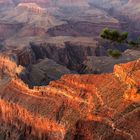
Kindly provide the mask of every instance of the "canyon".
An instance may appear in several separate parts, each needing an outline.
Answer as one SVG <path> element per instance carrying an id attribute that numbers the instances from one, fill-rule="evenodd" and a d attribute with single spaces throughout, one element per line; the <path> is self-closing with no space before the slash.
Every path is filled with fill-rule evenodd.
<path id="1" fill-rule="evenodd" d="M 23 69 L 14 62 L 12 58 L 1 56 L 0 59 L 1 80 L 0 81 L 1 85 L 0 98 L 0 112 L 1 121 L 0 136 L 3 140 L 7 139 L 16 140 L 28 139 L 39 140 L 84 140 L 112 139 L 127 140 L 125 139 L 135 140 L 139 140 L 139 127 L 140 101 L 139 89 L 140 79 L 140 60 L 138 60 L 124 64 L 115 65 L 113 73 L 97 75 L 87 75 L 71 74 L 62 76 L 59 80 L 50 82 L 48 86 L 36 86 L 31 89 L 22 81 L 17 76 Z"/>
<path id="2" fill-rule="evenodd" d="M 116 43 L 105 40 L 100 37 L 100 32 L 107 27 L 116 30 L 129 32 L 128 41 L 135 38 L 140 34 L 139 25 L 139 1 L 129 0 L 39 0 L 0 0 L 0 140 L 139 140 L 140 118 L 140 47 L 131 47 L 125 44 Z M 118 50 L 121 54 L 118 58 L 112 57 L 107 54 L 108 49 Z"/>
<path id="3" fill-rule="evenodd" d="M 111 15 L 105 7 L 100 7 L 107 4 L 107 1 L 94 1 L 95 5 L 87 6 L 81 6 L 81 4 L 88 3 L 87 1 L 76 1 L 78 2 L 70 1 L 69 2 L 58 0 L 60 1 L 36 1 L 33 0 L 29 1 L 12 1 L 15 5 L 12 9 L 11 7 L 7 10 L 3 10 L 0 14 L 0 44 L 3 52 L 13 53 L 17 57 L 17 61 L 19 61 L 19 64 L 25 67 L 26 72 L 25 76 L 22 76 L 23 80 L 30 85 L 34 85 L 30 73 L 32 69 L 43 64 L 44 59 L 49 59 L 48 61 L 53 63 L 55 65 L 66 68 L 70 73 L 77 73 L 81 74 L 92 73 L 98 73 L 111 72 L 115 63 L 126 62 L 139 58 L 139 50 L 131 49 L 129 47 L 122 45 L 114 45 L 112 49 L 117 49 L 122 52 L 122 57 L 117 60 L 113 59 L 115 58 L 107 57 L 106 51 L 111 47 L 109 43 L 100 39 L 99 34 L 103 28 L 108 27 L 119 30 L 124 30 L 127 25 L 128 19 L 124 22 L 118 18 Z M 48 83 L 52 80 L 56 80 L 52 73 L 50 77 L 53 77 L 53 79 L 47 78 L 43 71 L 37 68 L 41 73 L 42 80 L 40 82 L 36 81 L 37 85 Z M 130 1 L 128 2 L 116 1 L 110 3 L 110 8 L 117 4 L 119 7 L 129 5 L 133 2 Z M 59 2 L 64 4 L 68 4 L 68 6 L 59 6 Z M 132 32 L 133 37 L 136 34 L 134 29 L 130 26 L 134 32 Z M 48 4 L 47 8 L 41 5 L 45 5 Z M 56 76 L 58 80 L 61 76 Z M 2 0 L 1 3 L 5 3 Z M 48 73 L 51 70 L 47 70 Z M 20 54 L 22 56 L 17 56 Z M 53 2 L 50 4 L 47 3 Z"/>
<path id="4" fill-rule="evenodd" d="M 135 32 L 135 33 L 139 32 L 139 8 L 140 6 L 139 1 L 135 0 L 113 0 L 115 1 L 107 0 L 99 0 L 101 1 L 95 0 L 90 0 L 91 4 L 92 3 L 98 7 L 102 8 L 100 9 L 104 9 L 108 11 L 109 11 L 109 13 L 115 17 L 118 17 L 116 18 L 121 19 L 122 22 L 129 22 L 129 25 L 127 25 L 127 30 L 129 30 L 131 32 Z M 134 27 L 132 30 L 132 26 Z M 134 25 L 136 26 L 133 26 Z"/>
<path id="5" fill-rule="evenodd" d="M 115 59 L 117 58 L 108 57 L 106 54 L 108 44 L 101 46 L 100 46 L 96 40 L 93 40 L 87 37 L 81 37 L 77 38 L 71 37 L 58 37 L 50 37 L 50 40 L 47 41 L 42 43 L 43 42 L 31 42 L 29 46 L 21 48 L 16 48 L 12 50 L 5 50 L 6 54 L 5 55 L 9 55 L 13 57 L 14 57 L 14 61 L 19 65 L 23 66 L 26 70 L 25 73 L 20 76 L 21 79 L 26 83 L 31 86 L 48 84 L 51 80 L 55 80 L 59 79 L 62 75 L 62 74 L 73 73 L 86 74 L 92 73 L 90 74 L 101 73 L 112 72 L 114 65 L 122 62 L 126 62 L 138 59 L 140 54 L 140 51 L 136 49 L 128 49 L 127 46 L 122 48 L 120 45 L 120 51 L 124 51 L 120 57 L 121 58 Z M 113 47 L 116 48 L 116 46 Z"/>

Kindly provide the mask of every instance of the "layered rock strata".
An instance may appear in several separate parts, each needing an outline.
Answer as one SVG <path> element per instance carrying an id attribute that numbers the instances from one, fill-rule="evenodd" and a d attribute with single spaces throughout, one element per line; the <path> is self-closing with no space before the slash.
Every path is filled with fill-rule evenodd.
<path id="1" fill-rule="evenodd" d="M 22 82 L 16 75 L 18 66 L 12 61 L 6 57 L 1 57 L 0 62 L 0 67 L 3 76 L 0 81 L 0 120 L 1 127 L 0 128 L 0 136 L 5 140 L 17 140 L 21 139 L 28 140 L 30 139 L 37 140 L 97 140 L 101 139 L 106 140 L 113 140 L 117 139 L 122 140 L 139 140 L 140 135 L 139 132 L 140 126 L 139 124 L 140 120 L 139 116 L 140 112 L 140 97 L 139 93 L 140 81 L 140 60 L 139 60 L 125 64 L 116 65 L 114 69 L 114 73 L 97 75 L 65 75 L 59 80 L 51 82 L 48 86 L 36 87 L 29 89 L 27 85 Z"/>

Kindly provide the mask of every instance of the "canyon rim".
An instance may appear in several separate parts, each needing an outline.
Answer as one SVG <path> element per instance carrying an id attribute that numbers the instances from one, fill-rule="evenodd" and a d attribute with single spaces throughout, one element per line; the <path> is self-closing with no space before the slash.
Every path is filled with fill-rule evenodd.
<path id="1" fill-rule="evenodd" d="M 0 140 L 139 140 L 140 134 L 140 62 L 140 15 L 140 2 L 136 0 L 47 0 L 0 0 Z"/>

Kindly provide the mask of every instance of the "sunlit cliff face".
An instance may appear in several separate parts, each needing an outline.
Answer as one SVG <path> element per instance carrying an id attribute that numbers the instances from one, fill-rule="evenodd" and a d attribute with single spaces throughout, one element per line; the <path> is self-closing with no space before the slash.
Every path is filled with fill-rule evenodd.
<path id="1" fill-rule="evenodd" d="M 1 132 L 4 132 L 10 140 L 14 140 L 20 136 L 21 137 L 28 140 L 29 139 L 35 138 L 38 140 L 46 139 L 59 140 L 64 140 L 67 138 L 74 140 L 78 137 L 82 135 L 82 140 L 100 140 L 101 137 L 105 139 L 110 139 L 108 138 L 113 137 L 125 140 L 126 139 L 132 139 L 139 140 L 140 135 L 139 132 L 140 127 L 139 124 L 139 107 L 140 97 L 136 89 L 140 86 L 139 83 L 140 74 L 139 72 L 140 64 L 140 60 L 121 65 L 116 65 L 114 69 L 114 73 L 98 75 L 81 75 L 73 74 L 64 76 L 59 80 L 51 82 L 48 86 L 36 87 L 29 89 L 27 85 L 22 82 L 17 76 L 16 72 L 17 66 L 14 61 L 6 57 L 2 56 L 0 59 L 0 70 L 4 76 L 0 81 L 4 84 L 1 85 L 0 100 L 0 122 L 1 126 L 0 128 Z M 127 92 L 128 98 L 126 98 L 126 90 Z M 131 131 L 136 132 L 131 134 Z"/>
<path id="2" fill-rule="evenodd" d="M 0 58 L 0 140 L 87 140 L 139 140 L 140 136 L 140 63 L 140 59 L 127 63 L 114 65 L 113 72 L 99 74 L 99 67 L 94 69 L 97 74 L 80 74 L 88 68 L 83 62 L 88 56 L 95 62 L 98 58 L 97 64 L 91 66 L 90 70 L 102 61 L 102 65 L 106 67 L 105 63 L 115 64 L 114 61 L 118 63 L 123 60 L 123 52 L 120 59 L 103 56 L 106 48 L 102 48 L 98 41 L 104 41 L 99 38 L 98 33 L 103 27 L 110 26 L 113 28 L 120 29 L 120 25 L 118 20 L 108 15 L 105 10 L 89 7 L 87 0 L 17 0 L 5 1 L 0 0 L 0 4 L 4 2 L 14 3 L 14 7 L 10 12 L 6 10 L 2 14 L 0 20 L 0 30 L 2 34 L 7 32 L 10 45 L 5 47 Z M 97 4 L 102 1 L 101 6 L 106 2 L 112 2 L 111 7 L 115 5 L 121 6 L 123 0 L 96 0 Z M 45 12 L 50 8 L 57 11 L 56 17 Z M 139 53 L 137 53 L 136 48 L 127 52 L 128 56 L 131 56 L 131 52 L 139 57 Z M 11 45 L 10 39 L 15 42 L 19 39 L 17 46 Z M 34 77 L 36 81 L 40 80 L 37 85 L 32 82 Z M 60 19 L 65 22 L 61 24 L 57 24 Z M 23 44 L 26 38 L 28 43 Z M 77 12 L 68 10 L 75 10 L 75 5 Z M 47 80 L 50 82 L 44 84 Z M 128 61 L 131 59 L 124 58 Z M 85 8 L 77 8 L 77 6 Z M 79 10 L 83 11 L 80 14 Z M 65 15 L 65 10 L 68 13 Z M 4 40 L 4 45 L 7 43 Z M 45 40 L 39 40 L 40 38 Z M 30 77 L 30 71 L 32 75 Z"/>

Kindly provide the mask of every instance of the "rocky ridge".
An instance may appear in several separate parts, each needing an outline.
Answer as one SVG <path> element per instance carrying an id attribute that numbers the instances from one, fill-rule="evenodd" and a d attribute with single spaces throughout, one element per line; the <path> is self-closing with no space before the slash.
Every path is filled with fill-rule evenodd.
<path id="1" fill-rule="evenodd" d="M 124 64 L 119 64 L 114 67 L 114 72 L 109 74 L 93 75 L 80 75 L 76 74 L 66 75 L 62 76 L 60 80 L 50 82 L 49 86 L 36 87 L 29 89 L 27 85 L 22 82 L 17 76 L 17 73 L 23 70 L 13 61 L 7 57 L 1 55 L 0 60 L 0 69 L 3 76 L 1 77 L 0 82 L 1 91 L 0 92 L 0 122 L 1 126 L 0 131 L 0 135 L 4 140 L 9 139 L 14 140 L 18 139 L 35 140 L 83 140 L 96 140 L 100 139 L 107 140 L 113 140 L 117 139 L 122 140 L 139 140 L 140 135 L 139 134 L 140 125 L 139 124 L 140 120 L 139 116 L 140 112 L 140 97 L 139 93 L 140 81 L 140 60 L 138 60 Z"/>
<path id="2" fill-rule="evenodd" d="M 25 10 L 25 9 L 29 10 L 38 14 L 42 14 L 45 13 L 46 10 L 40 7 L 35 3 L 19 3 L 17 6 L 17 7 L 22 8 Z"/>
<path id="3" fill-rule="evenodd" d="M 90 74 L 112 72 L 114 65 L 123 62 L 127 62 L 138 59 L 140 54 L 139 50 L 132 49 L 126 50 L 125 46 L 121 47 L 120 46 L 120 51 L 124 51 L 120 57 L 116 59 L 117 58 L 113 58 L 106 55 L 107 45 L 100 46 L 97 41 L 93 40 L 92 38 L 82 37 L 77 38 L 61 37 L 54 37 L 49 39 L 45 42 L 39 41 L 35 43 L 30 43 L 30 46 L 24 47 L 15 47 L 12 51 L 10 46 L 6 48 L 8 53 L 9 56 L 10 54 L 13 58 L 14 56 L 14 61 L 19 65 L 23 66 L 26 70 L 25 74 L 21 73 L 21 78 L 27 83 L 32 86 L 35 85 L 41 85 L 48 84 L 50 81 L 60 79 L 61 75 L 69 73 Z M 118 48 L 117 45 L 116 48 Z M 123 48 L 124 50 L 121 49 Z"/>
<path id="4" fill-rule="evenodd" d="M 62 6 L 60 7 L 66 6 L 70 7 L 71 6 L 78 6 L 78 7 L 82 6 L 87 7 L 88 5 L 89 7 L 88 2 L 87 0 L 76 0 L 78 1 L 72 0 L 15 0 L 15 3 L 24 3 L 22 2 L 27 3 L 36 3 L 45 7 L 52 6 Z"/>
<path id="5" fill-rule="evenodd" d="M 101 1 L 95 0 L 90 0 L 91 4 L 92 3 L 98 7 L 100 7 L 100 8 L 108 11 L 110 15 L 115 16 L 113 17 L 117 17 L 117 19 L 119 19 L 123 22 L 129 23 L 125 28 L 128 30 L 130 30 L 130 32 L 135 32 L 133 33 L 138 34 L 139 30 L 139 26 L 140 24 L 139 19 L 140 19 L 139 15 L 140 11 L 139 10 L 140 6 L 140 2 L 137 0 L 112 0 L 114 1 L 110 0 L 99 0 Z M 132 25 L 136 24 L 135 25 L 135 26 Z"/>

